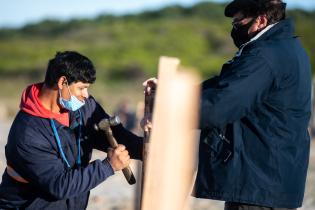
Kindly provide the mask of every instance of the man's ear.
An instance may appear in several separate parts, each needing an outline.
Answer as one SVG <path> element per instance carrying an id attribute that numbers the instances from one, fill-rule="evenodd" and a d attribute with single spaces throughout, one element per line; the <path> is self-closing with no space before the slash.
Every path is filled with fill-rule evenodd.
<path id="1" fill-rule="evenodd" d="M 65 76 L 61 76 L 58 80 L 57 84 L 58 88 L 58 89 L 62 89 L 65 84 L 66 86 L 67 82 L 66 77 Z"/>
<path id="2" fill-rule="evenodd" d="M 261 30 L 265 28 L 268 24 L 268 20 L 266 16 L 267 15 L 259 15 L 258 18 L 258 24 L 259 22 L 258 26 L 258 30 Z"/>

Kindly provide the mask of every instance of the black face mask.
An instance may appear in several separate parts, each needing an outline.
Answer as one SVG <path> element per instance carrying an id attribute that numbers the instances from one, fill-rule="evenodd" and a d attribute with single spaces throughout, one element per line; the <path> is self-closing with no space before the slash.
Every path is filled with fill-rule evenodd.
<path id="1" fill-rule="evenodd" d="M 255 36 L 258 32 L 257 32 L 253 34 L 249 35 L 248 31 L 249 29 L 252 25 L 256 19 L 254 17 L 250 22 L 244 25 L 238 24 L 236 24 L 233 28 L 231 32 L 231 36 L 233 40 L 236 47 L 240 48 L 241 46 L 249 41 L 250 41 L 251 38 Z"/>

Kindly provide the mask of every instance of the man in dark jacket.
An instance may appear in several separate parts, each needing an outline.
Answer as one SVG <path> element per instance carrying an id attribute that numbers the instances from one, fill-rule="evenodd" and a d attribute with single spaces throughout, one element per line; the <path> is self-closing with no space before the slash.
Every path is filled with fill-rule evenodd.
<path id="1" fill-rule="evenodd" d="M 232 60 L 223 65 L 220 75 L 204 82 L 202 89 L 201 116 L 200 123 L 201 133 L 198 174 L 196 181 L 196 197 L 226 201 L 225 210 L 248 209 L 293 209 L 302 206 L 309 156 L 310 140 L 307 128 L 311 113 L 311 71 L 310 62 L 299 40 L 295 35 L 292 21 L 285 18 L 285 10 L 286 4 L 279 0 L 233 0 L 225 9 L 225 16 L 233 18 L 231 35 L 239 51 Z"/>
<path id="2" fill-rule="evenodd" d="M 141 159 L 142 149 L 142 139 L 129 132 L 119 125 L 112 128 L 114 135 L 121 145 L 116 148 L 108 150 L 107 158 L 90 162 L 93 148 L 106 152 L 109 146 L 103 132 L 98 132 L 93 128 L 94 124 L 105 118 L 109 117 L 97 102 L 88 93 L 88 88 L 96 79 L 94 66 L 88 58 L 76 52 L 68 51 L 56 54 L 49 62 L 44 83 L 32 84 L 23 92 L 19 111 L 11 127 L 5 151 L 7 162 L 7 167 L 3 175 L 0 187 L 0 209 L 61 209 L 70 209 L 77 210 L 86 208 L 90 190 L 100 184 L 115 172 L 126 167 L 130 161 L 129 151 L 132 158 Z"/>

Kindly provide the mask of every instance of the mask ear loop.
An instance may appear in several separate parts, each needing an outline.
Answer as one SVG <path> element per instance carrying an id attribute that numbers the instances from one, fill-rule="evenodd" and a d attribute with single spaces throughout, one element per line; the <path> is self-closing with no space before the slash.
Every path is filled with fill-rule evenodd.
<path id="1" fill-rule="evenodd" d="M 70 96 L 70 97 L 69 101 L 71 99 L 72 95 L 72 94 L 69 87 L 67 79 L 64 81 L 64 82 L 67 87 L 68 92 Z M 59 90 L 59 97 L 62 98 L 61 94 L 61 90 Z M 64 100 L 66 100 L 65 98 Z M 67 101 L 68 101 L 68 100 L 67 99 Z"/>
<path id="2" fill-rule="evenodd" d="M 72 94 L 69 87 L 67 79 L 65 81 L 68 91 L 70 95 L 71 98 Z"/>

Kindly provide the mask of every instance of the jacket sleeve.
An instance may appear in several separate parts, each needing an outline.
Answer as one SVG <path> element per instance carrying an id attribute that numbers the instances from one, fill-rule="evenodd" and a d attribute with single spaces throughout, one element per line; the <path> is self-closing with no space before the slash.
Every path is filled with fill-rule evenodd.
<path id="1" fill-rule="evenodd" d="M 95 98 L 90 97 L 87 108 L 89 109 L 89 116 L 87 116 L 87 128 L 93 141 L 93 148 L 106 152 L 109 146 L 106 136 L 103 131 L 97 131 L 93 128 L 94 124 L 99 122 L 105 118 L 109 118 L 109 116 L 103 109 L 94 99 Z M 141 160 L 142 158 L 143 138 L 136 135 L 126 129 L 120 124 L 116 126 L 112 127 L 113 134 L 118 143 L 125 145 L 131 157 L 132 158 Z"/>
<path id="2" fill-rule="evenodd" d="M 255 105 L 262 103 L 265 94 L 270 88 L 273 82 L 273 76 L 270 68 L 264 59 L 264 58 L 252 55 L 246 55 L 248 56 L 240 57 L 231 64 L 224 64 L 220 77 L 216 79 L 216 84 L 202 90 L 200 109 L 200 123 L 199 125 L 201 129 L 208 128 L 223 128 L 226 124 L 231 123 L 238 119 L 240 119 L 245 116 L 254 109 Z"/>
<path id="3" fill-rule="evenodd" d="M 126 129 L 120 124 L 120 125 L 113 127 L 112 128 L 113 133 L 119 144 L 122 144 L 126 146 L 132 158 L 135 159 L 142 160 L 143 142 L 143 138 L 141 137 L 139 137 L 134 134 Z"/>
<path id="4" fill-rule="evenodd" d="M 219 80 L 219 76 L 215 76 L 202 82 L 201 87 L 201 91 L 203 91 L 207 89 L 214 88 L 216 87 L 217 83 Z"/>
<path id="5" fill-rule="evenodd" d="M 21 141 L 17 144 L 16 151 L 13 158 L 11 158 L 14 169 L 24 178 L 30 182 L 29 184 L 40 190 L 44 195 L 46 194 L 53 197 L 55 199 L 64 199 L 77 196 L 90 190 L 95 187 L 109 177 L 115 173 L 107 161 L 96 160 L 90 163 L 85 167 L 81 167 L 76 169 L 66 169 L 64 164 L 58 157 L 57 151 L 51 148 L 51 146 L 45 137 L 37 132 L 33 133 L 28 133 L 20 138 L 27 138 L 31 139 L 38 138 L 42 138 L 42 140 L 37 140 L 36 143 L 32 144 Z M 27 142 L 33 142 L 28 140 L 27 140 Z"/>

